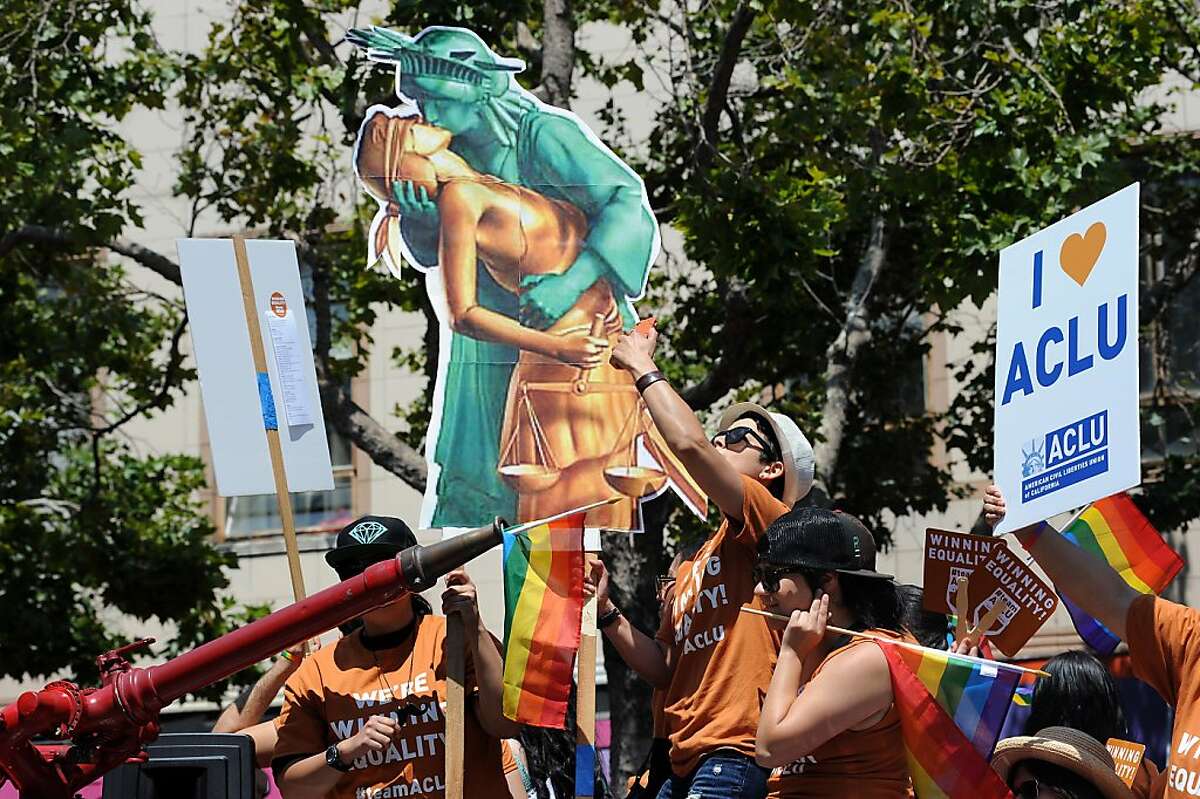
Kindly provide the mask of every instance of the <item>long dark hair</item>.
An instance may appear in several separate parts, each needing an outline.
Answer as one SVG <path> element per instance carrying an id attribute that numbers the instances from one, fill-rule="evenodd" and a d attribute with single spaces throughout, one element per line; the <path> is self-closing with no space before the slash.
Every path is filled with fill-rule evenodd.
<path id="1" fill-rule="evenodd" d="M 1082 731 L 1102 742 L 1112 738 L 1124 738 L 1128 732 L 1115 681 L 1104 665 L 1095 656 L 1083 651 L 1068 651 L 1050 659 L 1043 669 L 1052 676 L 1038 680 L 1033 694 L 1030 713 L 1024 727 L 1024 734 L 1031 735 L 1049 726 L 1066 726 Z"/>
<path id="2" fill-rule="evenodd" d="M 576 745 L 576 684 L 572 682 L 566 717 L 568 729 L 564 730 L 521 725 L 519 740 L 525 752 L 530 777 L 541 797 L 548 781 L 557 797 L 572 797 L 585 792 L 576 790 L 576 771 L 575 767 Z M 598 799 L 611 799 L 612 795 L 597 756 L 594 760 L 592 795 Z"/>
<path id="3" fill-rule="evenodd" d="M 892 580 L 832 572 L 838 579 L 841 589 L 842 604 L 851 614 L 853 620 L 849 628 L 858 631 L 880 629 L 902 634 L 906 628 L 903 621 L 903 607 L 897 584 Z M 799 571 L 814 594 L 829 571 L 805 569 Z"/>
<path id="4" fill-rule="evenodd" d="M 949 620 L 947 615 L 926 610 L 923 606 L 924 591 L 920 586 L 903 584 L 897 586 L 903 609 L 903 624 L 922 646 L 942 650 L 948 649 L 947 637 L 949 630 Z"/>

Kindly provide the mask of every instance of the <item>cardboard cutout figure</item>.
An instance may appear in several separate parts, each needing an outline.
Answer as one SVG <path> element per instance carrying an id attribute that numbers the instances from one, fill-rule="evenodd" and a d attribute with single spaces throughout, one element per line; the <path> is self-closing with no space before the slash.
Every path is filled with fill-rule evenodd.
<path id="1" fill-rule="evenodd" d="M 355 173 L 380 206 L 370 230 L 370 264 L 381 261 L 396 276 L 406 262 L 425 273 L 427 290 L 441 322 L 441 353 L 429 441 L 430 479 L 422 511 L 422 527 L 477 526 L 499 514 L 518 521 L 543 517 L 619 494 L 626 499 L 588 514 L 589 528 L 641 529 L 637 503 L 672 485 L 699 514 L 706 502 L 661 441 L 627 373 L 608 364 L 615 338 L 637 320 L 632 301 L 640 297 L 659 249 L 659 233 L 641 180 L 574 115 L 544 104 L 514 81 L 524 62 L 497 56 L 473 31 L 433 26 L 412 37 L 379 28 L 352 31 L 349 38 L 376 61 L 394 65 L 400 106 L 369 108 L 355 148 Z"/>

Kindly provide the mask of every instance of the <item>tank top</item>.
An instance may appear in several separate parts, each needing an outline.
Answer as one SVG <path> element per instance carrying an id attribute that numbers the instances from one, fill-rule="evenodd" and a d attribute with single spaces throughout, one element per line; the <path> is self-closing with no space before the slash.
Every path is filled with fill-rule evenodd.
<path id="1" fill-rule="evenodd" d="M 857 799 L 895 799 L 912 796 L 898 712 L 894 702 L 881 720 L 871 727 L 861 730 L 847 730 L 830 739 L 807 756 L 774 770 L 768 784 L 768 799 L 813 799 L 836 796 L 853 796 Z M 858 646 L 877 646 L 871 639 L 854 638 L 851 642 L 831 652 L 814 671 L 811 680 L 836 657 Z M 898 640 L 912 640 L 910 636 L 873 628 L 870 633 Z"/>

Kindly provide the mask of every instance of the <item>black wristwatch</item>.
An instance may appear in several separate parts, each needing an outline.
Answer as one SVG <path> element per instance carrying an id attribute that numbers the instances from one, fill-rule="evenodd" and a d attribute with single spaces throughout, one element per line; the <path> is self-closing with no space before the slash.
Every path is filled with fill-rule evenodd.
<path id="1" fill-rule="evenodd" d="M 340 753 L 336 744 L 329 746 L 325 751 L 325 761 L 327 766 L 343 773 L 347 772 L 351 769 L 351 765 L 341 760 Z"/>
<path id="2" fill-rule="evenodd" d="M 621 615 L 622 615 L 619 609 L 614 605 L 609 611 L 600 616 L 597 620 L 597 629 L 603 629 L 616 622 Z"/>

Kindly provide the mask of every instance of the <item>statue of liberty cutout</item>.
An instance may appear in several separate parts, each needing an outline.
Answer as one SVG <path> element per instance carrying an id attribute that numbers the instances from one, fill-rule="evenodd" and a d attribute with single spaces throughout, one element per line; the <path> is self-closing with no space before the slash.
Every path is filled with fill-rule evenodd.
<path id="1" fill-rule="evenodd" d="M 431 469 L 420 521 L 424 527 L 469 527 L 484 524 L 497 515 L 521 521 L 544 517 L 616 495 L 622 500 L 589 512 L 587 527 L 640 530 L 639 502 L 672 486 L 697 513 L 704 514 L 705 499 L 663 444 L 627 374 L 609 365 L 609 352 L 618 335 L 637 321 L 632 302 L 641 297 L 659 248 L 659 233 L 641 180 L 574 115 L 541 102 L 515 82 L 524 62 L 496 55 L 473 31 L 433 26 L 412 37 L 379 28 L 352 31 L 348 37 L 374 61 L 394 65 L 400 106 L 369 108 L 355 147 L 355 173 L 380 206 L 371 227 L 369 262 L 381 261 L 397 276 L 405 261 L 425 274 L 426 287 L 441 324 L 441 352 L 427 455 Z"/>

